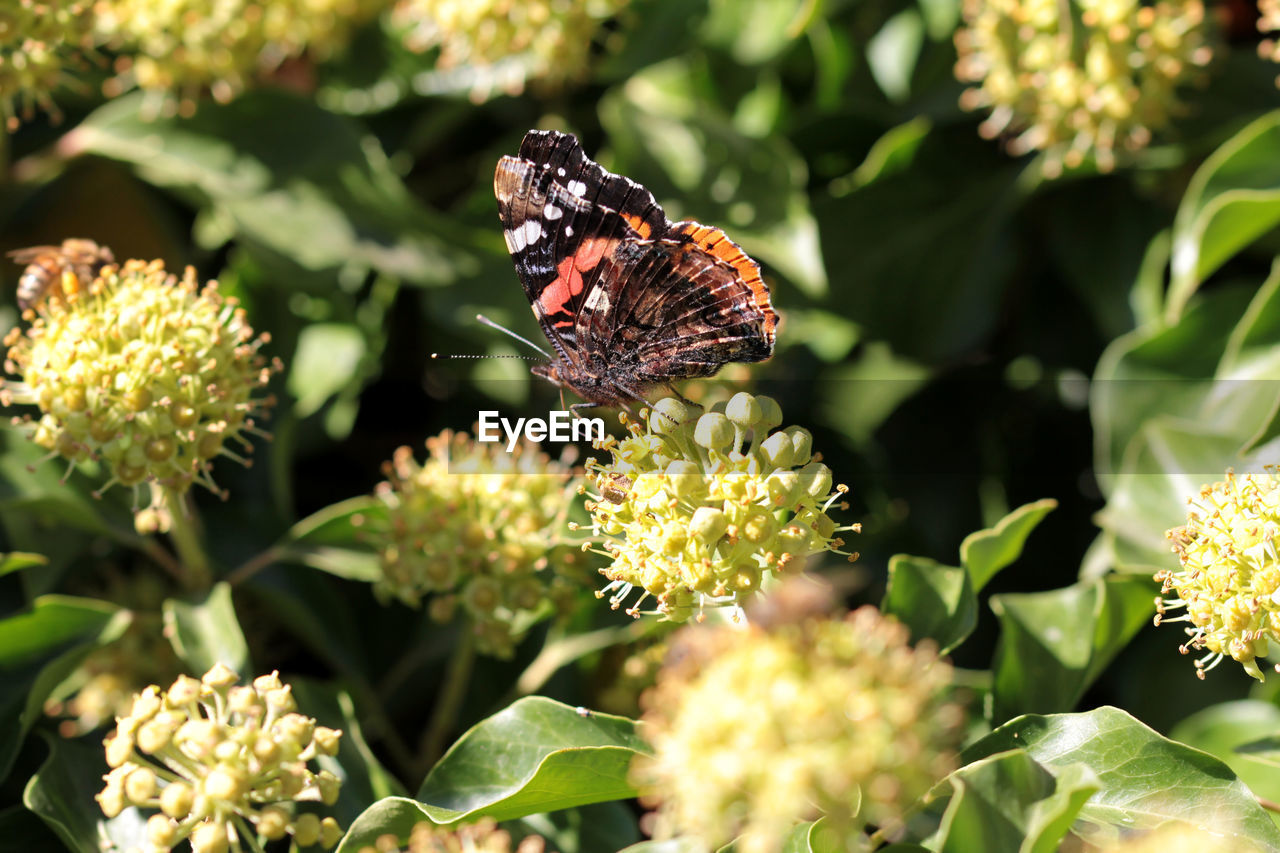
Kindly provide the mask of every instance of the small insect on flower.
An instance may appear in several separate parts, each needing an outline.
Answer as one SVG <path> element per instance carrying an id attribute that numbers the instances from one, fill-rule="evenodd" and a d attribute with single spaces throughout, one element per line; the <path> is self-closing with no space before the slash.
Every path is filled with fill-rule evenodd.
<path id="1" fill-rule="evenodd" d="M 88 239 L 70 238 L 57 245 L 34 246 L 9 252 L 8 256 L 18 263 L 27 265 L 19 280 L 16 297 L 19 308 L 23 311 L 33 308 L 49 294 L 54 293 L 62 297 L 79 291 L 95 278 L 104 266 L 115 263 L 114 255 L 109 248 Z"/>

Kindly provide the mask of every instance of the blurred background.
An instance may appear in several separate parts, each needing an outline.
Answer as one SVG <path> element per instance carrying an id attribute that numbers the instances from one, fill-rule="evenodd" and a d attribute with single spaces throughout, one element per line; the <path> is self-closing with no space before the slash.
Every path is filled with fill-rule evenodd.
<path id="1" fill-rule="evenodd" d="M 373 489 L 394 449 L 450 428 L 469 430 L 480 408 L 526 417 L 559 408 L 560 395 L 517 360 L 431 361 L 430 353 L 516 355 L 520 345 L 474 320 L 477 311 L 542 343 L 504 245 L 492 191 L 493 166 L 533 127 L 573 131 L 599 163 L 650 188 L 671 219 L 690 217 L 722 228 L 761 264 L 782 320 L 772 361 L 725 369 L 720 385 L 777 396 L 788 422 L 805 426 L 851 498 L 846 521 L 862 521 L 858 564 L 838 571 L 851 600 L 879 602 L 890 557 L 900 551 L 955 565 L 962 538 L 1031 500 L 1058 500 L 1017 563 L 987 588 L 996 593 L 1053 590 L 1085 573 L 1146 572 L 1172 563 L 1162 532 L 1182 522 L 1186 479 L 1134 462 L 1126 473 L 1161 478 L 1161 502 L 1114 501 L 1115 475 L 1141 451 L 1130 444 L 1157 411 L 1191 416 L 1182 397 L 1118 415 L 1135 398 L 1099 370 L 1136 360 L 1175 385 L 1214 376 L 1226 341 L 1267 275 L 1278 246 L 1271 207 L 1242 214 L 1203 276 L 1168 275 L 1171 247 L 1216 189 L 1202 174 L 1207 157 L 1280 106 L 1270 29 L 1280 28 L 1280 11 L 1263 4 L 1092 0 L 332 0 L 209 3 L 138 0 L 52 4 L 13 0 L 0 13 L 0 89 L 10 121 L 0 154 L 0 250 L 91 237 L 124 258 L 161 258 L 174 271 L 189 263 L 239 299 L 285 366 L 273 389 L 280 399 L 253 467 L 219 466 L 230 502 L 199 496 L 218 560 L 233 566 L 272 543 L 300 517 Z M 1117 703 L 1162 730 L 1194 709 L 1247 692 L 1243 677 L 1196 684 L 1174 629 L 1144 631 L 1080 704 Z M 394 646 L 415 612 L 380 608 L 360 583 L 314 586 L 314 574 L 278 566 L 258 580 L 264 606 L 299 596 L 372 646 Z M 11 549 L 35 536 L 24 512 L 46 500 L 50 529 L 76 524 L 50 468 L 29 475 L 18 462 L 38 455 L 9 429 L 2 520 Z M 1221 180 L 1274 190 L 1280 145 L 1268 135 Z M 983 607 L 976 637 L 955 654 L 959 666 L 986 667 L 997 642 L 996 619 Z M 306 672 L 314 636 L 267 633 L 272 657 Z M 50 557 L 66 573 L 96 540 L 85 530 L 65 535 Z M 1272 421 L 1214 425 L 1242 442 Z M 1194 472 L 1190 487 L 1222 477 L 1217 458 Z M 22 267 L 0 264 L 6 294 L 13 294 Z M 110 494 L 102 512 L 127 512 L 128 495 Z M 0 326 L 19 321 L 10 296 L 4 298 Z M 498 696 L 469 699 L 477 714 Z M 712 381 L 685 394 L 718 394 Z"/>

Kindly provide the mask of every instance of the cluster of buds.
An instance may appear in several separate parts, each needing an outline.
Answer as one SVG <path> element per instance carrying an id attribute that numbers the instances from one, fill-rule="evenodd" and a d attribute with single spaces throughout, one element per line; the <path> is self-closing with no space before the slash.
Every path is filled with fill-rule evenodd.
<path id="1" fill-rule="evenodd" d="M 429 593 L 431 617 L 443 622 L 452 619 L 460 604 L 473 625 L 480 652 L 508 658 L 529 627 L 549 612 L 563 611 L 571 604 L 577 584 L 568 577 L 582 556 L 561 538 L 574 489 L 569 468 L 548 458 L 534 444 L 522 443 L 509 453 L 499 444 L 479 444 L 463 433 L 446 432 L 425 442 L 430 455 L 420 466 L 409 447 L 399 448 L 384 469 L 388 480 L 377 487 L 377 497 L 386 506 L 387 529 L 377 531 L 382 575 L 374 590 L 382 599 L 394 597 L 416 608 Z"/>
<path id="2" fill-rule="evenodd" d="M 272 400 L 255 396 L 267 383 L 278 362 L 268 364 L 259 351 L 269 336 L 256 336 L 235 301 L 221 296 L 214 281 L 200 287 L 190 267 L 180 279 L 166 272 L 161 262 L 127 261 L 122 267 L 105 266 L 94 281 L 78 291 L 40 301 L 29 329 L 14 328 L 4 340 L 9 349 L 5 369 L 24 380 L 3 385 L 3 403 L 37 404 L 40 419 L 22 418 L 36 444 L 73 465 L 97 459 L 108 468 L 111 484 L 135 487 L 147 481 L 180 496 L 195 482 L 218 492 L 210 473 L 212 460 L 219 455 L 246 461 L 226 446 L 232 440 L 247 450 L 253 449 L 243 434 L 256 432 L 253 415 Z"/>
<path id="3" fill-rule="evenodd" d="M 764 624 L 685 627 L 672 642 L 671 662 L 660 672 L 656 687 L 645 695 L 644 735 L 654 747 L 653 755 L 636 758 L 632 776 L 647 805 L 653 806 L 656 837 L 689 836 L 714 849 L 736 837 L 736 849 L 745 853 L 776 853 L 794 822 L 825 816 L 834 849 L 861 849 L 858 839 L 866 825 L 893 826 L 916 799 L 954 768 L 964 717 L 962 707 L 947 698 L 953 671 L 927 642 L 911 648 L 907 629 L 869 606 L 838 619 L 807 617 Z"/>
<path id="4" fill-rule="evenodd" d="M 775 400 L 742 392 L 704 413 L 670 397 L 658 402 L 643 424 L 625 421 L 629 434 L 623 441 L 610 437 L 595 445 L 612 453 L 608 465 L 589 459 L 586 476 L 597 491 L 588 502 L 594 534 L 603 539 L 602 552 L 612 563 L 601 571 L 611 581 L 597 596 L 611 594 L 610 603 L 616 610 L 638 586 L 644 594 L 626 611 L 635 616 L 648 596 L 656 598 L 657 612 L 674 621 L 684 621 L 709 606 L 739 606 L 760 589 L 766 573 L 782 575 L 800 573 L 809 555 L 838 550 L 844 543 L 838 533 L 859 530 L 860 525 L 840 526 L 826 513 L 848 488 L 832 483 L 832 472 L 812 451 L 812 436 L 800 427 L 779 428 L 784 416 Z"/>
<path id="5" fill-rule="evenodd" d="M 1259 19 L 1257 25 L 1260 32 L 1269 35 L 1259 43 L 1259 54 L 1263 59 L 1275 62 L 1280 62 L 1280 41 L 1273 36 L 1280 33 L 1280 0 L 1258 0 Z M 1280 86 L 1280 75 L 1275 82 Z"/>
<path id="6" fill-rule="evenodd" d="M 513 853 L 512 840 L 509 833 L 498 828 L 493 819 L 485 818 L 474 824 L 461 826 L 452 830 L 442 828 L 425 821 L 414 824 L 407 847 L 401 848 L 399 839 L 393 835 L 381 836 L 374 845 L 361 848 L 357 853 Z M 526 836 L 514 849 L 514 853 L 543 853 L 546 849 L 544 839 L 539 836 Z"/>
<path id="7" fill-rule="evenodd" d="M 252 83 L 255 76 L 273 71 L 287 60 L 307 55 L 320 59 L 345 47 L 355 27 L 377 14 L 386 4 L 386 0 L 227 0 L 211 4 L 203 0 L 100 0 L 95 6 L 97 37 L 112 49 L 123 54 L 116 64 L 117 75 L 108 87 L 108 95 L 134 87 L 161 94 L 164 107 L 177 107 L 188 113 L 194 108 L 195 98 L 207 91 L 219 102 L 229 101 Z M 181 98 L 176 102 L 167 96 L 174 94 Z"/>
<path id="8" fill-rule="evenodd" d="M 1210 29 L 1202 0 L 1160 0 L 1150 5 L 1131 0 L 963 0 L 964 25 L 954 36 L 959 56 L 955 74 L 962 81 L 978 84 L 964 93 L 961 103 L 966 109 L 990 108 L 990 116 L 979 128 L 984 138 L 1006 137 L 1009 151 L 1017 156 L 1037 149 L 1045 152 L 1044 174 L 1052 177 L 1093 157 L 1099 170 L 1106 172 L 1115 167 L 1117 153 L 1141 149 L 1183 109 L 1178 89 L 1201 81 L 1212 54 Z"/>
<path id="9" fill-rule="evenodd" d="M 95 797 L 109 819 L 131 806 L 161 810 L 146 821 L 146 836 L 152 852 L 168 851 L 188 837 L 194 853 L 223 853 L 230 849 L 239 850 L 250 832 L 267 841 L 291 836 L 297 846 L 334 846 L 343 835 L 336 819 L 296 812 L 293 803 L 310 801 L 333 805 L 337 799 L 341 780 L 328 770 L 311 771 L 306 762 L 337 753 L 341 732 L 317 725 L 314 719 L 298 714 L 292 692 L 275 673 L 255 679 L 251 686 L 236 686 L 239 677 L 220 663 L 198 680 L 183 675 L 165 691 L 154 684 L 136 696 L 130 713 L 118 720 L 115 732 L 105 741 L 107 765 L 106 787 Z"/>
<path id="10" fill-rule="evenodd" d="M 1190 499 L 1187 524 L 1167 531 L 1180 563 L 1179 571 L 1163 570 L 1154 576 L 1162 585 L 1162 597 L 1157 597 L 1155 622 L 1185 622 L 1189 640 L 1180 648 L 1184 654 L 1194 650 L 1208 650 L 1195 664 L 1199 678 L 1228 656 L 1240 663 L 1248 674 L 1261 681 L 1264 677 L 1256 659 L 1268 655 L 1270 639 L 1280 641 L 1280 556 L 1276 540 L 1280 533 L 1280 471 L 1272 466 L 1260 473 L 1237 477 L 1229 470 L 1225 480 L 1202 488 L 1199 495 Z M 1168 612 L 1179 608 L 1185 611 L 1172 619 Z M 1165 598 L 1172 590 L 1177 597 Z"/>
<path id="11" fill-rule="evenodd" d="M 398 0 L 391 17 L 409 49 L 420 52 L 438 47 L 437 68 L 467 77 L 473 99 L 480 102 L 496 94 L 520 94 L 528 81 L 553 89 L 583 76 L 588 67 L 594 41 L 603 22 L 617 14 L 627 0 L 411 0 Z"/>
<path id="12" fill-rule="evenodd" d="M 50 96 L 69 80 L 69 70 L 84 64 L 83 55 L 92 48 L 91 19 L 88 9 L 89 3 L 56 0 L 8 0 L 0 10 L 0 110 L 10 131 L 16 128 L 20 118 L 29 118 L 38 107 L 56 117 L 58 112 Z"/>

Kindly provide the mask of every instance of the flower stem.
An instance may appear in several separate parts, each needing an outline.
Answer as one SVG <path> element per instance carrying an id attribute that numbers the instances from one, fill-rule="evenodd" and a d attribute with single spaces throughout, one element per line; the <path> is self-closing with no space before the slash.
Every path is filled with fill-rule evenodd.
<path id="1" fill-rule="evenodd" d="M 439 759 L 443 753 L 445 740 L 453 729 L 469 682 L 476 654 L 476 641 L 469 622 L 464 625 L 457 645 L 450 660 L 441 691 L 438 696 L 431 720 L 422 740 L 422 760 L 426 769 L 430 769 Z"/>
<path id="2" fill-rule="evenodd" d="M 198 522 L 194 515 L 194 510 L 184 494 L 177 493 L 167 487 L 163 487 L 164 502 L 169 510 L 170 520 L 169 535 L 182 567 L 182 580 L 189 589 L 197 590 L 206 589 L 211 585 L 212 579 L 211 567 L 198 532 Z"/>

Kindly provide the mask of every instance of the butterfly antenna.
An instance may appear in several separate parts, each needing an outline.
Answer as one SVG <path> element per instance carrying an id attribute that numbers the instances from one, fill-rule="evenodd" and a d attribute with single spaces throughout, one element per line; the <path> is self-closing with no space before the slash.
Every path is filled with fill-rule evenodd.
<path id="1" fill-rule="evenodd" d="M 549 360 L 553 360 L 551 355 L 534 343 L 514 332 L 504 327 L 481 314 L 477 314 L 476 319 L 483 324 L 500 331 L 519 341 L 520 341 L 537 351 Z"/>
<path id="2" fill-rule="evenodd" d="M 529 356 L 512 354 L 508 355 L 488 355 L 466 354 L 442 354 L 433 352 L 430 357 L 434 360 L 439 359 L 519 359 L 529 361 L 534 361 L 540 363 L 546 363 L 539 359 Z"/>

